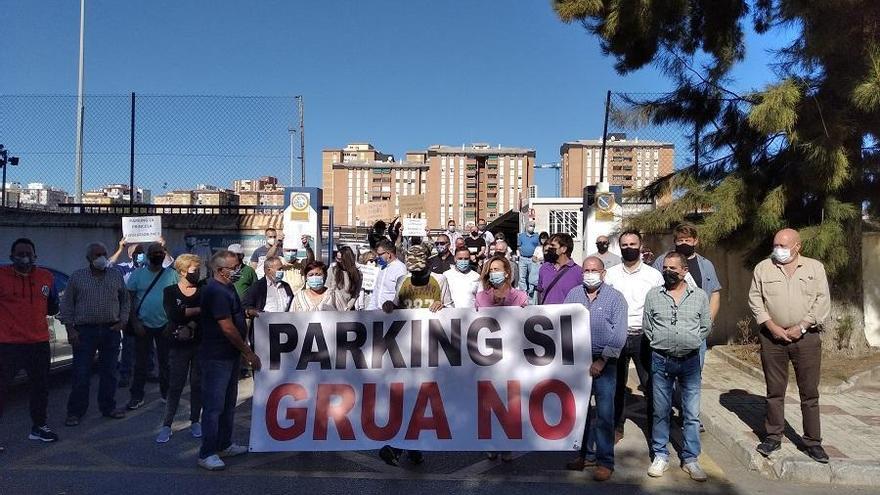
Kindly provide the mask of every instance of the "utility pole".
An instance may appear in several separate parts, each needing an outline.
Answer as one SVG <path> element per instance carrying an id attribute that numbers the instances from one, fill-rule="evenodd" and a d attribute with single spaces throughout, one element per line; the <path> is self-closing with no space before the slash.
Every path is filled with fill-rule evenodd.
<path id="1" fill-rule="evenodd" d="M 77 119 L 75 153 L 75 203 L 82 203 L 83 185 L 83 129 L 84 107 L 83 95 L 84 87 L 84 30 L 85 8 L 85 0 L 80 0 L 81 5 L 80 20 L 79 55 L 78 83 L 77 104 Z"/>
<path id="2" fill-rule="evenodd" d="M 294 183 L 294 136 L 297 131 L 294 127 L 289 127 L 288 130 L 290 139 L 289 164 L 289 168 L 290 180 L 289 184 L 292 188 L 295 184 Z"/>
<path id="3" fill-rule="evenodd" d="M 304 111 L 303 96 L 301 95 L 296 96 L 299 124 L 300 148 L 300 186 L 305 187 L 305 152 L 304 129 Z"/>

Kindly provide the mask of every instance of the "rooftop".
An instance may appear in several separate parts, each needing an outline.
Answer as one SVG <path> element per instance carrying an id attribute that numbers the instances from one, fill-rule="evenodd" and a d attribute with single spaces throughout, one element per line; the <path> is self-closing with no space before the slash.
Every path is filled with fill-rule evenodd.
<path id="1" fill-rule="evenodd" d="M 429 165 L 425 163 L 417 162 L 407 162 L 371 161 L 347 161 L 349 162 L 338 163 L 333 163 L 332 167 L 335 169 L 370 169 L 379 168 L 402 169 L 427 169 Z"/>
<path id="2" fill-rule="evenodd" d="M 470 145 L 453 146 L 441 145 L 433 145 L 428 147 L 427 154 L 456 154 L 479 155 L 499 155 L 503 154 L 512 155 L 535 155 L 535 149 L 515 147 L 502 147 L 500 144 L 494 147 L 485 143 L 474 143 Z"/>

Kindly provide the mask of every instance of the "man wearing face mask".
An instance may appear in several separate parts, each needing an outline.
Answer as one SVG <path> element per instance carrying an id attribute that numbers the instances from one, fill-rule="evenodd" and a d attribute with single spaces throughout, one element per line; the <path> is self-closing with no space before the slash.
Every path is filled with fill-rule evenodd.
<path id="1" fill-rule="evenodd" d="M 481 266 L 484 259 L 485 259 L 488 248 L 484 238 L 480 233 L 477 227 L 473 222 L 469 222 L 468 225 L 469 235 L 464 237 L 465 245 L 470 251 L 472 260 L 472 267 L 476 269 Z"/>
<path id="2" fill-rule="evenodd" d="M 35 266 L 36 257 L 34 244 L 30 239 L 22 238 L 12 242 L 10 254 L 12 265 L 0 267 L 0 417 L 2 417 L 8 389 L 18 370 L 24 369 L 28 376 L 30 392 L 30 414 L 32 422 L 29 439 L 47 442 L 58 441 L 58 436 L 47 424 L 48 390 L 48 377 L 51 359 L 49 330 L 46 316 L 57 314 L 59 301 L 51 272 Z M 7 433 L 10 428 L 0 428 Z"/>
<path id="3" fill-rule="evenodd" d="M 242 304 L 245 309 L 247 316 L 253 318 L 258 317 L 260 312 L 289 312 L 293 295 L 293 290 L 283 279 L 285 273 L 281 270 L 282 260 L 277 257 L 269 257 L 265 263 L 265 275 L 249 288 L 242 300 Z"/>
<path id="4" fill-rule="evenodd" d="M 604 282 L 622 293 L 627 302 L 628 314 L 627 341 L 617 361 L 617 372 L 618 376 L 615 394 L 615 417 L 616 441 L 624 436 L 625 410 L 630 361 L 634 361 L 640 385 L 646 400 L 648 422 L 646 439 L 650 440 L 651 420 L 653 409 L 653 404 L 650 367 L 651 363 L 651 351 L 642 331 L 644 303 L 648 293 L 653 288 L 663 285 L 663 277 L 659 271 L 642 262 L 641 257 L 642 237 L 638 231 L 629 230 L 622 233 L 618 239 L 622 256 L 622 263 L 608 268 Z"/>
<path id="5" fill-rule="evenodd" d="M 597 257 L 602 260 L 606 269 L 621 263 L 621 257 L 609 251 L 610 241 L 608 236 L 604 235 L 597 236 L 596 242 L 597 252 L 590 255 Z"/>
<path id="6" fill-rule="evenodd" d="M 538 304 L 562 304 L 571 289 L 582 283 L 582 269 L 570 258 L 573 247 L 573 240 L 571 236 L 563 233 L 550 236 L 544 255 L 544 264 L 540 267 L 538 283 L 536 290 L 538 294 Z"/>
<path id="7" fill-rule="evenodd" d="M 459 248 L 455 253 L 454 262 L 454 266 L 448 270 L 443 274 L 447 281 L 451 295 L 454 308 L 467 308 L 474 307 L 475 298 L 480 286 L 480 274 L 470 268 L 470 254 L 467 248 Z"/>
<path id="8" fill-rule="evenodd" d="M 264 277 L 264 265 L 265 261 L 268 257 L 280 255 L 283 251 L 283 234 L 278 234 L 275 228 L 267 228 L 265 231 L 265 244 L 255 249 L 250 259 L 250 267 L 254 269 L 257 277 Z"/>
<path id="9" fill-rule="evenodd" d="M 565 467 L 571 470 L 583 470 L 585 466 L 597 466 L 593 476 L 595 481 L 607 481 L 614 471 L 614 400 L 617 372 L 616 361 L 626 341 L 627 323 L 627 309 L 626 300 L 620 292 L 603 283 L 606 273 L 604 265 L 600 258 L 592 256 L 584 260 L 582 276 L 583 284 L 571 289 L 564 302 L 568 303 L 581 304 L 589 310 L 592 354 L 592 364 L 588 370 L 592 380 L 591 394 L 595 397 L 596 407 L 590 407 L 579 456 Z"/>
<path id="10" fill-rule="evenodd" d="M 698 461 L 701 449 L 699 413 L 700 409 L 701 375 L 700 350 L 711 327 L 709 300 L 705 292 L 684 282 L 688 270 L 687 258 L 679 253 L 670 251 L 665 257 L 662 274 L 664 281 L 663 286 L 652 288 L 647 294 L 644 307 L 643 330 L 652 350 L 651 365 L 654 405 L 651 442 L 651 449 L 654 459 L 648 471 L 650 477 L 661 477 L 669 465 L 668 445 L 670 437 L 673 387 L 680 388 L 682 396 L 683 430 L 683 444 L 679 453 L 682 463 L 682 468 L 693 480 L 703 482 L 708 480 Z"/>
<path id="11" fill-rule="evenodd" d="M 449 220 L 447 223 L 447 229 L 445 233 L 449 239 L 450 245 L 450 251 L 454 252 L 457 246 L 457 240 L 462 239 L 462 235 L 457 229 L 456 222 L 453 220 Z"/>
<path id="12" fill-rule="evenodd" d="M 688 276 L 686 281 L 702 289 L 710 299 L 711 316 L 714 321 L 720 307 L 720 292 L 722 288 L 713 263 L 708 259 L 697 253 L 696 249 L 699 245 L 698 233 L 695 226 L 683 223 L 677 226 L 673 232 L 675 251 L 685 256 L 688 264 Z M 653 268 L 661 270 L 666 255 L 661 255 L 653 262 Z M 706 355 L 704 350 L 701 355 Z"/>
<path id="13" fill-rule="evenodd" d="M 477 224 L 478 230 L 483 237 L 487 246 L 492 246 L 496 239 L 492 232 L 488 231 L 488 228 L 486 220 L 482 218 L 479 218 Z"/>
<path id="14" fill-rule="evenodd" d="M 158 364 L 160 393 L 163 400 L 167 397 L 169 383 L 168 364 L 169 341 L 161 335 L 168 323 L 167 316 L 165 312 L 163 294 L 166 287 L 177 284 L 179 280 L 178 273 L 174 270 L 163 267 L 167 253 L 164 247 L 158 243 L 152 243 L 147 248 L 147 266 L 138 269 L 132 274 L 127 283 L 127 287 L 132 297 L 132 311 L 129 319 L 135 336 L 135 363 L 132 383 L 130 391 L 132 397 L 126 407 L 130 410 L 136 410 L 144 404 L 144 391 L 149 363 L 150 350 L 155 345 Z"/>
<path id="15" fill-rule="evenodd" d="M 130 298 L 121 274 L 116 270 L 108 270 L 107 248 L 101 243 L 93 243 L 87 246 L 85 257 L 89 267 L 72 272 L 61 300 L 59 319 L 66 327 L 69 341 L 74 348 L 72 386 L 67 406 L 66 426 L 77 426 L 88 409 L 92 366 L 96 351 L 99 356 L 98 363 L 100 380 L 98 396 L 98 405 L 103 416 L 115 419 L 125 418 L 125 411 L 116 408 L 115 395 L 117 386 L 116 369 L 121 332 L 128 320 L 130 312 Z"/>
<path id="16" fill-rule="evenodd" d="M 749 304 L 757 323 L 762 326 L 760 337 L 762 366 L 764 371 L 767 391 L 767 414 L 765 422 L 766 438 L 756 447 L 759 453 L 766 456 L 781 448 L 781 440 L 785 425 L 784 404 L 788 382 L 789 361 L 793 364 L 800 397 L 803 422 L 803 442 L 810 457 L 820 463 L 827 463 L 829 459 L 822 446 L 819 400 L 819 386 L 822 352 L 821 331 L 830 316 L 830 293 L 825 269 L 820 261 L 801 255 L 801 241 L 798 231 L 785 228 L 776 234 L 773 241 L 773 252 L 771 258 L 761 261 L 755 268 L 749 295 Z"/>
<path id="17" fill-rule="evenodd" d="M 396 296 L 398 281 L 408 273 L 405 264 L 397 258 L 397 249 L 389 240 L 385 239 L 378 243 L 376 249 L 376 262 L 380 270 L 376 278 L 372 295 L 366 307 L 367 310 L 375 310 L 382 309 L 385 303 L 389 301 L 393 301 Z"/>
<path id="18" fill-rule="evenodd" d="M 455 264 L 455 260 L 453 254 L 453 250 L 450 249 L 450 240 L 448 236 L 444 234 L 437 235 L 434 245 L 437 253 L 428 259 L 428 267 L 432 273 L 443 274 L 450 270 Z"/>
<path id="19" fill-rule="evenodd" d="M 257 281 L 257 275 L 255 270 L 243 262 L 244 256 L 244 251 L 241 244 L 236 243 L 228 246 L 227 250 L 235 254 L 238 258 L 238 264 L 233 268 L 232 281 L 234 286 L 240 298 L 243 298 L 248 289 Z M 265 270 L 265 259 L 264 261 L 264 272 Z"/>
<path id="20" fill-rule="evenodd" d="M 541 248 L 539 236 L 536 232 L 536 225 L 533 219 L 528 220 L 525 231 L 518 234 L 517 240 L 518 268 L 519 274 L 518 287 L 527 292 L 530 298 L 534 297 L 535 287 L 534 281 L 537 280 L 537 272 L 540 266 L 536 263 L 532 259 L 537 249 Z"/>

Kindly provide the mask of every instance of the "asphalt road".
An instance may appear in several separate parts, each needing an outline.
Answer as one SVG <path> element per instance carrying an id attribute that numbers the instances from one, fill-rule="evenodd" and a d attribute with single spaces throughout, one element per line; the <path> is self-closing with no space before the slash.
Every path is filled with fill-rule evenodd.
<path id="1" fill-rule="evenodd" d="M 83 494 L 167 495 L 180 493 L 243 494 L 306 493 L 316 494 L 477 493 L 533 494 L 537 491 L 556 494 L 599 492 L 614 494 L 666 493 L 807 495 L 828 493 L 828 486 L 810 486 L 768 480 L 738 464 L 709 433 L 704 434 L 701 462 L 711 479 L 706 483 L 693 482 L 679 468 L 671 468 L 662 479 L 650 479 L 645 474 L 649 464 L 647 446 L 640 428 L 628 421 L 625 437 L 616 447 L 616 470 L 611 481 L 601 484 L 591 481 L 591 471 L 575 472 L 565 471 L 564 464 L 573 457 L 573 453 L 518 453 L 513 462 L 488 461 L 481 453 L 463 452 L 426 453 L 426 463 L 417 467 L 403 460 L 400 467 L 387 466 L 372 452 L 251 454 L 228 460 L 227 471 L 210 473 L 195 466 L 199 441 L 190 436 L 187 418 L 189 403 L 182 399 L 171 442 L 160 446 L 154 440 L 163 412 L 156 384 L 148 384 L 147 405 L 121 420 L 102 419 L 96 408 L 97 377 L 93 383 L 90 409 L 79 427 L 70 428 L 63 426 L 70 377 L 64 374 L 54 376 L 50 399 L 50 424 L 62 438 L 52 445 L 28 440 L 27 386 L 13 387 L 6 412 L 0 423 L 0 444 L 6 448 L 0 455 L 0 495 Z M 249 428 L 251 381 L 241 381 L 235 436 L 237 442 L 246 446 Z M 835 495 L 877 493 L 877 488 L 834 489 Z M 643 419 L 643 405 L 637 402 L 630 407 L 632 415 Z M 128 390 L 119 390 L 116 400 L 123 405 L 128 398 Z"/>

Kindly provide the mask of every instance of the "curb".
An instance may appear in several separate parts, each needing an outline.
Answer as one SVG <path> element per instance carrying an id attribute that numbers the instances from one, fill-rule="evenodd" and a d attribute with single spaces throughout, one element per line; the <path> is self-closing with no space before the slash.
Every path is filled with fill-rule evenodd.
<path id="1" fill-rule="evenodd" d="M 702 390 L 703 399 L 701 407 L 701 419 L 710 433 L 731 452 L 734 458 L 751 470 L 756 471 L 768 478 L 802 483 L 823 484 L 842 486 L 880 486 L 880 462 L 839 459 L 833 459 L 827 464 L 821 464 L 809 459 L 805 454 L 791 455 L 784 452 L 778 452 L 766 458 L 755 450 L 757 443 L 755 439 L 743 433 L 744 423 L 733 413 L 720 404 L 719 397 L 723 390 Z M 715 355 L 734 368 L 739 369 L 739 365 L 731 363 L 730 359 L 738 361 L 744 366 L 750 366 L 736 358 L 717 351 Z M 746 375 L 755 376 L 748 372 L 742 371 Z"/>

